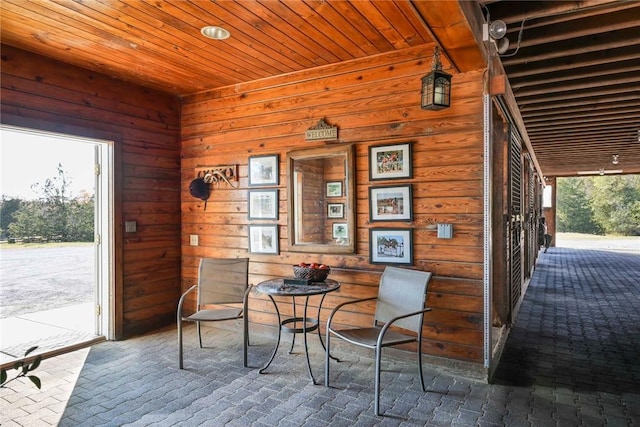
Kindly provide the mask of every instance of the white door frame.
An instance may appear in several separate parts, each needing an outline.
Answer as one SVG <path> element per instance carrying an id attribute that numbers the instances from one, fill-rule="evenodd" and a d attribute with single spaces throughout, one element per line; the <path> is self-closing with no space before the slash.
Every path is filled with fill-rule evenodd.
<path id="1" fill-rule="evenodd" d="M 96 172 L 95 187 L 94 219 L 95 237 L 95 304 L 96 308 L 95 325 L 95 334 L 104 336 L 109 340 L 115 339 L 115 308 L 114 291 L 115 287 L 114 256 L 115 246 L 114 235 L 114 142 L 106 140 L 64 134 L 53 132 L 7 125 L 0 125 L 4 129 L 27 134 L 36 135 L 77 143 L 89 143 L 95 145 L 95 166 Z"/>

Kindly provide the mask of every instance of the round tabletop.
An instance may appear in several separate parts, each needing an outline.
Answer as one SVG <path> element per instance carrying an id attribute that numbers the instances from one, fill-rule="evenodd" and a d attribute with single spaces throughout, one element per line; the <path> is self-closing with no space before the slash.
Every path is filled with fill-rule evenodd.
<path id="1" fill-rule="evenodd" d="M 279 278 L 261 282 L 255 287 L 259 292 L 270 295 L 283 296 L 304 296 L 324 294 L 340 289 L 340 283 L 331 279 L 327 279 L 322 282 L 312 282 L 308 285 L 302 284 L 285 284 L 283 278 Z"/>

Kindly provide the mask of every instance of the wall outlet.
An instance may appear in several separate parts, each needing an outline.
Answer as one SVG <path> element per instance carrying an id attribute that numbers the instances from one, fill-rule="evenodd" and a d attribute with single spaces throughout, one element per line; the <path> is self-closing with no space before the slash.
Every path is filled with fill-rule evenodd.
<path id="1" fill-rule="evenodd" d="M 193 246 L 198 246 L 199 242 L 199 236 L 197 235 L 192 234 L 191 236 L 190 234 L 190 245 Z"/>

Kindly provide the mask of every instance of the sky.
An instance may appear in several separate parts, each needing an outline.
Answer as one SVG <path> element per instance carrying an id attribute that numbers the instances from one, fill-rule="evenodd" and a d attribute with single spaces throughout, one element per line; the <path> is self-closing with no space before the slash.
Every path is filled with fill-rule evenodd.
<path id="1" fill-rule="evenodd" d="M 42 133 L 35 133 L 19 131 L 11 128 L 0 127 L 0 194 L 25 200 L 31 200 L 39 198 L 43 195 L 30 187 L 37 183 L 44 185 L 46 179 L 58 177 L 57 167 L 60 162 L 67 178 L 71 180 L 70 189 L 70 197 L 76 197 L 85 191 L 94 194 L 94 141 L 83 141 L 74 138 L 54 135 L 52 137 Z"/>

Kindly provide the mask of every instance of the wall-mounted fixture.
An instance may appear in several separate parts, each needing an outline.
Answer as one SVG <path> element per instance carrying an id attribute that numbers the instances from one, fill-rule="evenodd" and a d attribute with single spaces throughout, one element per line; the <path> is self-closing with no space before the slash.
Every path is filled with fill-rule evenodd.
<path id="1" fill-rule="evenodd" d="M 453 225 L 451 224 L 450 224 L 441 223 L 437 224 L 437 238 L 444 239 L 452 239 L 453 237 Z"/>
<path id="2" fill-rule="evenodd" d="M 440 61 L 440 55 L 438 47 L 436 45 L 434 52 L 432 67 L 432 71 L 422 78 L 421 108 L 425 110 L 441 110 L 450 106 L 450 102 L 451 80 L 452 76 L 442 71 L 442 65 Z"/>
<path id="3" fill-rule="evenodd" d="M 201 29 L 201 34 L 206 37 L 215 40 L 222 40 L 226 39 L 230 37 L 230 32 L 222 27 L 214 26 L 206 26 Z"/>
<path id="4" fill-rule="evenodd" d="M 613 154 L 615 155 L 612 155 L 612 164 L 617 165 L 619 162 L 619 156 L 617 154 Z"/>
<path id="5" fill-rule="evenodd" d="M 507 27 L 504 21 L 500 20 L 497 20 L 490 23 L 488 27 L 488 32 L 491 40 L 495 42 L 497 50 L 499 54 L 504 54 L 508 49 L 510 44 L 509 39 L 505 37 L 507 31 Z"/>
<path id="6" fill-rule="evenodd" d="M 213 166 L 196 167 L 195 169 L 196 177 L 202 177 L 207 184 L 214 184 L 218 186 L 224 182 L 231 187 L 235 188 L 231 181 L 238 181 L 238 166 L 236 163 L 235 165 Z"/>
<path id="7" fill-rule="evenodd" d="M 125 221 L 125 232 L 128 233 L 135 233 L 137 230 L 137 222 L 133 220 L 129 220 Z"/>

